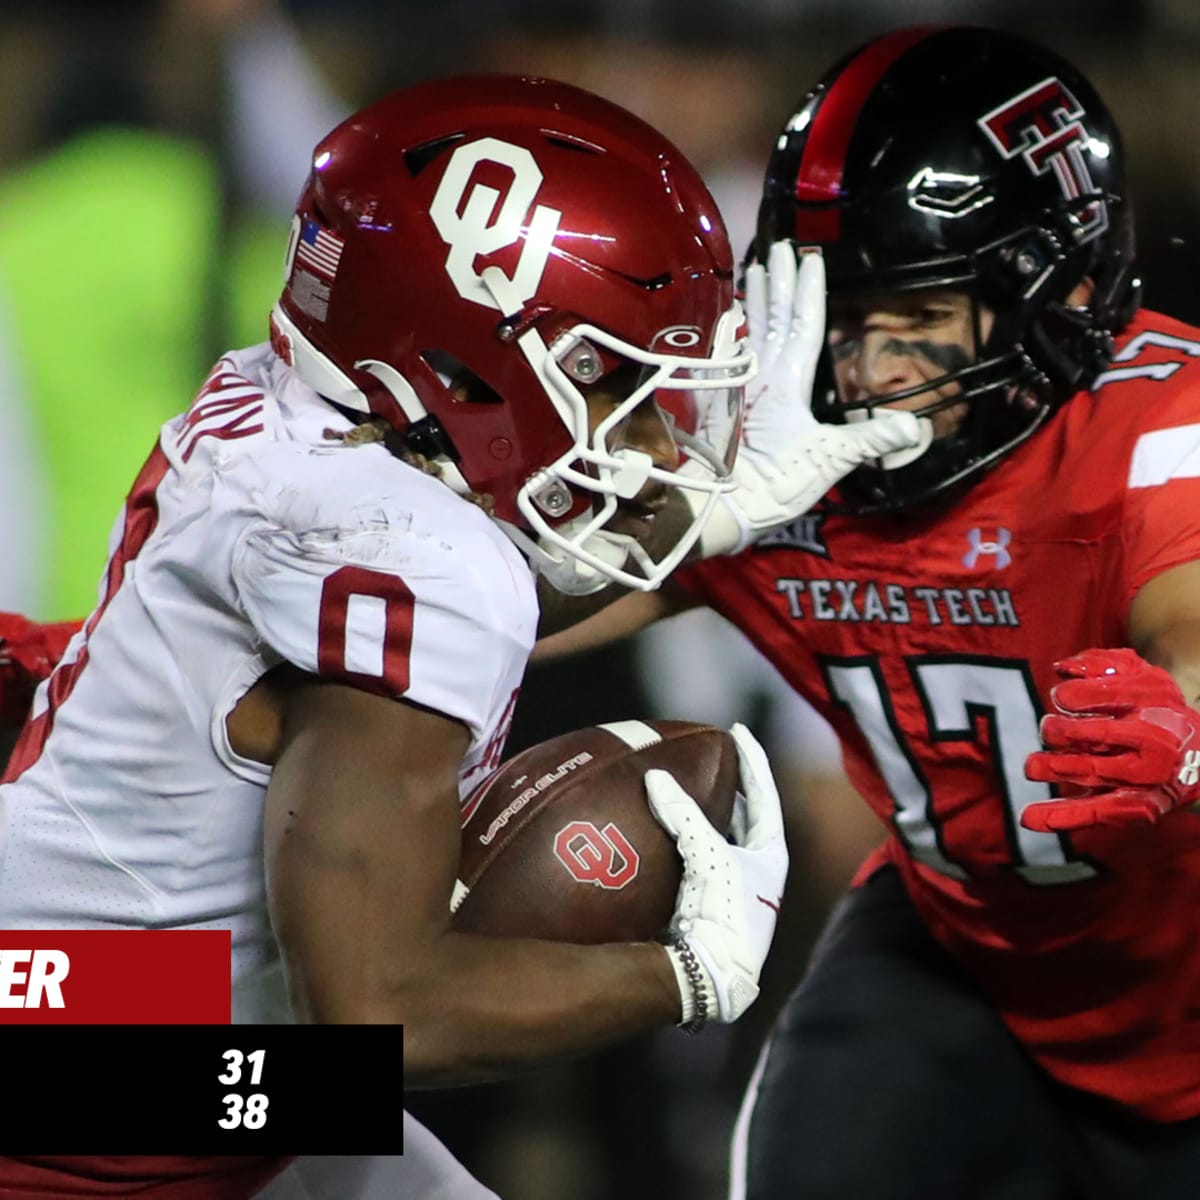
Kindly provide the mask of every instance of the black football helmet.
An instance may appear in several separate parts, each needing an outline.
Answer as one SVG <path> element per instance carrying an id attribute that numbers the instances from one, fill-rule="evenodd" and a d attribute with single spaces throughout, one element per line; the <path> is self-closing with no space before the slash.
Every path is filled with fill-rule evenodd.
<path id="1" fill-rule="evenodd" d="M 1028 437 L 1074 392 L 1088 386 L 1111 358 L 1113 339 L 1137 307 L 1140 287 L 1133 270 L 1134 238 L 1119 132 L 1090 82 L 1057 55 L 1014 35 L 981 27 L 906 28 L 882 36 L 849 54 L 812 89 L 783 129 L 769 162 L 753 254 L 764 261 L 769 244 L 782 238 L 823 250 L 831 302 L 936 287 L 962 288 L 972 297 L 978 354 L 972 364 L 901 393 L 844 403 L 837 393 L 828 352 L 818 374 L 813 410 L 822 421 L 863 420 L 875 406 L 955 381 L 968 412 L 955 433 L 938 438 L 916 460 L 888 469 L 884 462 L 861 466 L 840 485 L 841 499 L 856 512 L 915 507 L 979 475 Z M 1068 306 L 1067 297 L 1086 276 L 1095 284 L 1086 308 Z M 987 339 L 980 338 L 980 304 L 995 314 Z"/>

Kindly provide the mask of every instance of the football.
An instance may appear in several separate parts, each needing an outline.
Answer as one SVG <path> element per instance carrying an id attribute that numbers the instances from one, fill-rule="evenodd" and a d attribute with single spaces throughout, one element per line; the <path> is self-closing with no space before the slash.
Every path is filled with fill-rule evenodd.
<path id="1" fill-rule="evenodd" d="M 650 940 L 666 928 L 674 909 L 682 868 L 673 838 L 658 824 L 648 804 L 642 776 L 654 767 L 669 771 L 723 834 L 728 830 L 739 777 L 737 750 L 730 734 L 711 726 L 679 721 L 614 721 L 551 738 L 507 760 L 471 794 L 463 808 L 460 877 L 455 896 L 454 926 L 459 931 L 496 936 L 515 936 L 581 943 Z"/>

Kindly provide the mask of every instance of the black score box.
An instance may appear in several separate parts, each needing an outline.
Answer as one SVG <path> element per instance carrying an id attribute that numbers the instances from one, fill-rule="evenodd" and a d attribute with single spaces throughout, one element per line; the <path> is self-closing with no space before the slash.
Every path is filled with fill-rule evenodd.
<path id="1" fill-rule="evenodd" d="M 402 1154 L 402 1028 L 397 1026 L 57 1025 L 0 1028 L 0 1066 L 6 1084 L 2 1138 L 9 1152 L 28 1154 Z"/>

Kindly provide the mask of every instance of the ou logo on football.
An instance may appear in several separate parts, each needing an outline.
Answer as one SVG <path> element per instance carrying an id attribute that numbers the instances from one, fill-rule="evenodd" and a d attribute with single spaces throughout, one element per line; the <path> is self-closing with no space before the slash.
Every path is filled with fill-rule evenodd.
<path id="1" fill-rule="evenodd" d="M 493 308 L 499 307 L 475 270 L 475 260 L 516 243 L 527 220 L 528 225 L 518 266 L 509 282 L 522 303 L 531 297 L 540 283 L 562 212 L 540 204 L 529 213 L 544 178 L 530 150 L 489 136 L 454 149 L 429 209 L 440 238 L 451 248 L 444 266 L 456 289 L 464 299 Z M 483 161 L 505 166 L 512 172 L 512 181 L 503 196 L 497 189 L 472 180 L 472 172 Z"/>
<path id="2" fill-rule="evenodd" d="M 556 857 L 576 880 L 611 890 L 622 889 L 637 876 L 640 864 L 639 855 L 615 824 L 610 822 L 601 830 L 592 822 L 577 820 L 570 823 L 557 833 L 554 844 Z"/>

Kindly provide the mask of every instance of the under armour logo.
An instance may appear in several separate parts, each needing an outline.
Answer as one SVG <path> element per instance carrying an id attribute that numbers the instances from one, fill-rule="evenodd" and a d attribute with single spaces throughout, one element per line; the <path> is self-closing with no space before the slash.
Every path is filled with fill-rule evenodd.
<path id="1" fill-rule="evenodd" d="M 1200 750 L 1190 750 L 1185 753 L 1182 766 L 1178 774 L 1177 779 L 1180 784 L 1186 786 L 1195 785 L 1200 779 Z"/>
<path id="2" fill-rule="evenodd" d="M 961 561 L 967 568 L 974 568 L 981 555 L 996 555 L 996 569 L 1007 567 L 1011 562 L 1011 556 L 1007 549 L 1012 536 L 1008 528 L 1000 527 L 995 540 L 983 540 L 981 528 L 975 527 L 968 531 L 967 538 L 971 548 Z"/>

